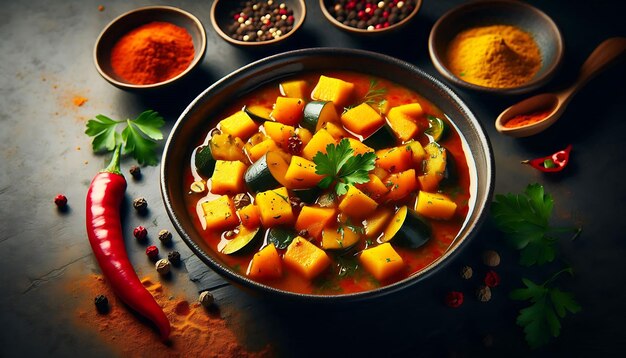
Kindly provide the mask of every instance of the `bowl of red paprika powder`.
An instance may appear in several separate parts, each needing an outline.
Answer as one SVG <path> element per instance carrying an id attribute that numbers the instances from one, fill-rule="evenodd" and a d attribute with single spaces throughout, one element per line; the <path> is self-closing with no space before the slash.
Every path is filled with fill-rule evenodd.
<path id="1" fill-rule="evenodd" d="M 94 48 L 94 60 L 96 68 L 102 77 L 116 87 L 126 90 L 138 90 L 162 88 L 178 81 L 194 69 L 204 58 L 206 47 L 206 32 L 200 20 L 190 13 L 176 7 L 164 6 L 150 6 L 136 9 L 125 13 L 112 20 L 99 35 Z"/>

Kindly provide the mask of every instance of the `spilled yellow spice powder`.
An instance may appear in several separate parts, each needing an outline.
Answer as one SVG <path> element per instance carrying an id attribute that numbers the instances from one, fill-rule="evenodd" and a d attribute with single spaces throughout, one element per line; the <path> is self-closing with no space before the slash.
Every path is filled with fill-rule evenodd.
<path id="1" fill-rule="evenodd" d="M 516 27 L 507 25 L 494 25 L 490 26 L 471 28 L 460 33 L 451 42 L 447 52 L 447 65 L 452 72 L 463 80 L 477 85 L 495 88 L 508 88 L 522 85 L 530 81 L 540 69 L 542 64 L 540 49 L 530 34 Z"/>

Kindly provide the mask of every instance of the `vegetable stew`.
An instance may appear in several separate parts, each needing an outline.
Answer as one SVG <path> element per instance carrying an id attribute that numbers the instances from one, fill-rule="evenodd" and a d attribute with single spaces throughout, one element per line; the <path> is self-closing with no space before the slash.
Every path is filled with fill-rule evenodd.
<path id="1" fill-rule="evenodd" d="M 266 85 L 236 100 L 215 118 L 207 118 L 207 133 L 192 153 L 185 183 L 188 209 L 204 239 L 219 260 L 240 274 L 273 287 L 292 292 L 327 295 L 357 293 L 394 283 L 420 271 L 442 256 L 460 231 L 468 212 L 470 177 L 461 138 L 444 113 L 417 93 L 383 79 L 352 72 L 307 73 Z"/>

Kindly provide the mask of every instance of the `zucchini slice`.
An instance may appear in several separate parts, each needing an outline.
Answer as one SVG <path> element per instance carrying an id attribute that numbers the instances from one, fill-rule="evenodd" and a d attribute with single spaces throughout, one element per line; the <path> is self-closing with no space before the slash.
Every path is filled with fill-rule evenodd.
<path id="1" fill-rule="evenodd" d="M 260 227 L 253 229 L 248 229 L 242 225 L 239 230 L 235 237 L 229 241 L 220 251 L 224 254 L 228 254 L 228 255 L 248 252 L 258 243 L 258 239 L 263 235 L 260 235 Z"/>
<path id="2" fill-rule="evenodd" d="M 424 168 L 424 174 L 431 175 L 435 175 L 443 177 L 446 169 L 447 163 L 447 150 L 435 142 L 431 142 L 425 146 L 424 149 L 426 153 L 426 160 Z"/>
<path id="3" fill-rule="evenodd" d="M 446 136 L 447 132 L 447 125 L 442 119 L 429 115 L 427 117 L 429 124 L 429 128 L 423 132 L 431 137 L 433 141 L 438 142 Z"/>
<path id="4" fill-rule="evenodd" d="M 270 114 L 272 110 L 263 106 L 259 105 L 249 105 L 251 106 L 245 105 L 242 110 L 254 121 L 261 123 L 271 120 Z"/>
<path id="5" fill-rule="evenodd" d="M 287 228 L 281 227 L 273 227 L 268 229 L 266 235 L 266 239 L 267 243 L 273 243 L 276 249 L 286 249 L 293 240 L 294 238 L 298 236 L 295 230 Z"/>
<path id="6" fill-rule="evenodd" d="M 327 122 L 340 123 L 336 108 L 332 101 L 313 101 L 306 104 L 304 108 L 304 114 L 303 119 L 300 124 L 303 127 L 314 133 L 321 129 Z"/>
<path id="7" fill-rule="evenodd" d="M 210 177 L 213 173 L 216 162 L 212 154 L 210 145 L 204 145 L 206 146 L 201 146 L 196 149 L 194 158 L 194 162 L 197 172 L 201 175 L 206 177 Z"/>
<path id="8" fill-rule="evenodd" d="M 285 174 L 288 168 L 288 164 L 282 156 L 277 152 L 273 151 L 269 151 L 260 158 L 249 167 L 244 174 L 244 181 L 249 189 L 254 192 L 260 192 L 276 188 L 280 186 L 284 186 L 285 179 L 284 181 Z"/>
<path id="9" fill-rule="evenodd" d="M 406 206 L 402 206 L 397 211 L 392 218 L 380 240 L 382 243 L 391 241 L 395 244 L 410 248 L 419 248 L 428 242 L 432 236 L 432 230 L 430 224 L 416 212 Z"/>
<path id="10" fill-rule="evenodd" d="M 387 122 L 377 130 L 367 138 L 363 140 L 363 144 L 364 144 L 373 149 L 377 150 L 396 146 L 397 142 L 397 139 L 392 129 Z"/>
<path id="11" fill-rule="evenodd" d="M 293 189 L 291 192 L 303 202 L 307 204 L 312 204 L 316 202 L 322 191 L 319 187 L 315 186 L 315 187 L 303 189 Z"/>

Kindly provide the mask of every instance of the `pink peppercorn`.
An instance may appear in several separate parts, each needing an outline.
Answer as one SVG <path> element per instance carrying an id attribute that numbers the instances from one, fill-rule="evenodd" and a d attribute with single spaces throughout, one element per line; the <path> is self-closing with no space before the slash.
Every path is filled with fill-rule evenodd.
<path id="1" fill-rule="evenodd" d="M 491 270 L 486 273 L 484 280 L 485 285 L 491 288 L 494 287 L 498 286 L 500 283 L 500 277 L 495 271 Z"/>
<path id="2" fill-rule="evenodd" d="M 146 255 L 152 260 L 154 260 L 158 258 L 159 251 L 157 247 L 153 245 L 146 248 Z"/>
<path id="3" fill-rule="evenodd" d="M 134 228 L 133 233 L 134 236 L 137 240 L 142 241 L 146 239 L 147 235 L 147 230 L 145 227 L 141 226 L 136 226 L 138 227 Z"/>
<path id="4" fill-rule="evenodd" d="M 57 207 L 62 209 L 63 207 L 64 209 L 67 205 L 67 201 L 68 201 L 66 196 L 62 194 L 59 194 L 54 198 L 54 202 Z"/>
<path id="5" fill-rule="evenodd" d="M 447 293 L 445 299 L 445 304 L 450 307 L 455 308 L 456 308 L 462 305 L 464 298 L 464 296 L 462 292 L 454 291 L 450 291 L 452 292 Z"/>

